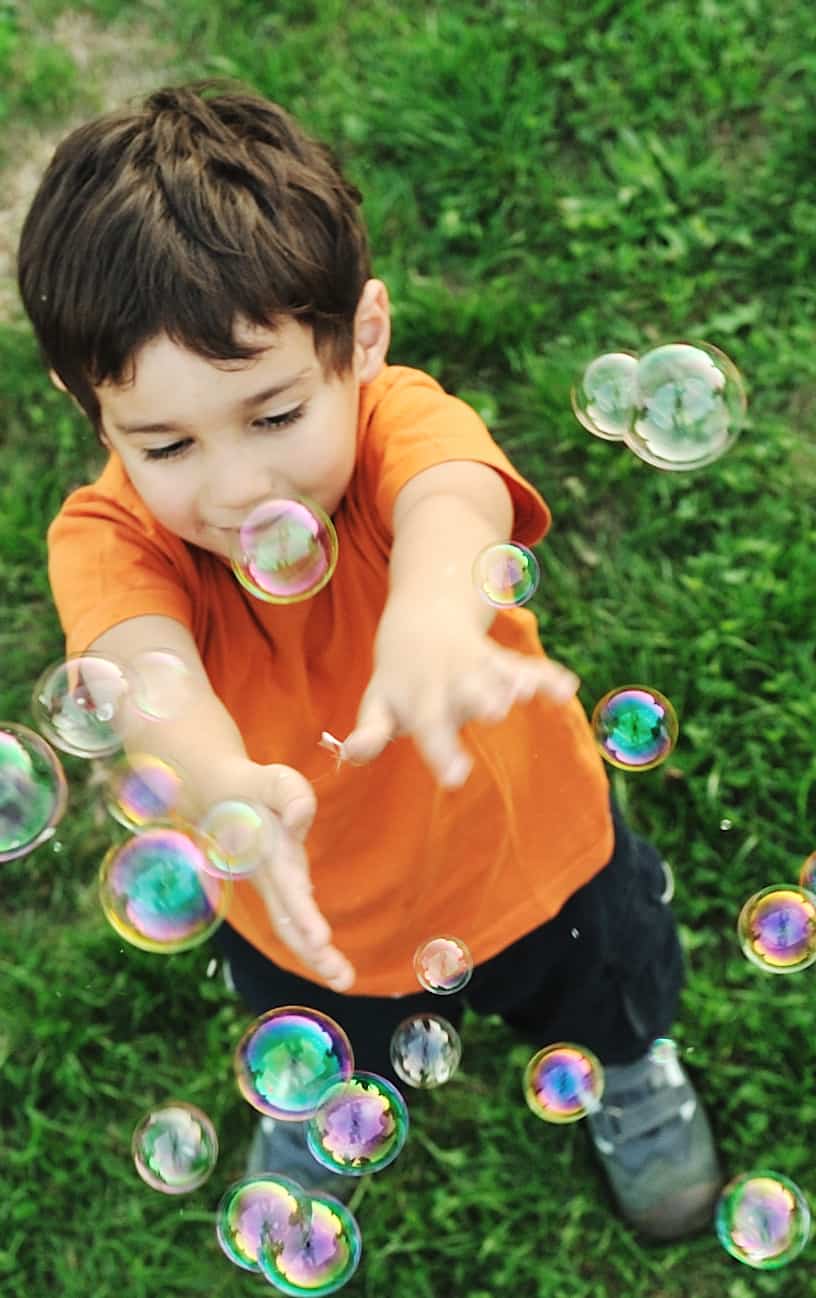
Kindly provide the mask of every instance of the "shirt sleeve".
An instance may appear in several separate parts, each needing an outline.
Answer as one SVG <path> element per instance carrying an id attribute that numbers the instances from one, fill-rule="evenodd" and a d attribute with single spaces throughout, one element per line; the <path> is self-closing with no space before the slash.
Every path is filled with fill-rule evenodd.
<path id="1" fill-rule="evenodd" d="M 120 467 L 110 464 L 97 482 L 80 488 L 67 497 L 47 533 L 49 579 L 53 598 L 65 637 L 67 657 L 84 652 L 96 638 L 123 620 L 142 615 L 164 615 L 178 620 L 193 632 L 193 605 L 190 582 L 192 563 L 184 543 L 162 530 L 145 508 Z"/>
<path id="2" fill-rule="evenodd" d="M 436 380 L 420 371 L 402 367 L 388 367 L 383 382 L 375 380 L 366 393 L 367 408 L 362 412 L 365 418 L 360 451 L 360 469 L 366 485 L 366 494 L 373 499 L 379 525 L 390 540 L 394 537 L 391 523 L 396 496 L 408 480 L 429 466 L 453 460 L 472 460 L 491 466 L 499 472 L 510 490 L 514 507 L 513 540 L 528 546 L 540 541 L 550 528 L 550 510 L 538 491 L 517 471 L 474 409 L 461 400 L 445 392 Z"/>

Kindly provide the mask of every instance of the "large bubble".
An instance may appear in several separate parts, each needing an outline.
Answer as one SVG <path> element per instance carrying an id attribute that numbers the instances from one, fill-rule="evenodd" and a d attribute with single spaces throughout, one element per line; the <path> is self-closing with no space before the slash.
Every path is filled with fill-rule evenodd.
<path id="1" fill-rule="evenodd" d="M 737 930 L 741 949 L 750 961 L 766 972 L 780 974 L 800 972 L 816 963 L 816 895 L 807 889 L 791 884 L 770 885 L 753 895 L 743 905 L 738 919 Z"/>
<path id="2" fill-rule="evenodd" d="M 191 826 L 174 825 L 151 826 L 121 845 L 112 847 L 103 859 L 99 877 L 100 900 L 107 919 L 119 936 L 132 945 L 146 951 L 169 954 L 189 949 L 205 941 L 223 921 L 232 896 L 232 884 L 228 879 L 211 875 L 205 868 L 211 843 Z"/>
<path id="3" fill-rule="evenodd" d="M 37 728 L 58 749 L 75 756 L 90 758 L 110 756 L 122 747 L 121 732 L 127 706 L 133 690 L 133 677 L 122 667 L 99 653 L 87 653 L 69 658 L 48 668 L 39 678 L 32 695 L 32 712 Z"/>
<path id="4" fill-rule="evenodd" d="M 798 1186 L 786 1176 L 771 1170 L 762 1169 L 737 1175 L 722 1190 L 715 1212 L 715 1228 L 719 1241 L 730 1255 L 744 1264 L 759 1270 L 776 1269 L 789 1263 L 800 1254 L 808 1242 L 811 1231 L 811 1213 L 807 1200 Z"/>
<path id="5" fill-rule="evenodd" d="M 216 1233 L 219 1245 L 229 1260 L 244 1270 L 260 1273 L 258 1257 L 262 1243 L 265 1239 L 270 1247 L 282 1247 L 291 1232 L 296 1231 L 299 1242 L 310 1217 L 309 1197 L 299 1183 L 281 1174 L 269 1172 L 243 1178 L 233 1183 L 222 1196 L 216 1211 Z"/>
<path id="6" fill-rule="evenodd" d="M 362 1237 L 357 1221 L 347 1206 L 332 1196 L 325 1194 L 313 1194 L 309 1196 L 307 1218 L 304 1223 L 287 1231 L 283 1242 L 271 1231 L 265 1231 L 258 1253 L 258 1264 L 265 1278 L 279 1291 L 292 1296 L 308 1295 L 312 1298 L 322 1298 L 339 1290 L 351 1279 L 359 1263 L 362 1250 Z"/>
<path id="7" fill-rule="evenodd" d="M 301 1006 L 285 1006 L 272 1009 L 252 1022 L 237 1045 L 234 1058 L 235 1075 L 239 1090 L 251 1106 L 263 1114 L 285 1121 L 302 1121 L 314 1115 L 328 1086 L 351 1078 L 354 1068 L 353 1050 L 346 1033 L 335 1020 L 317 1010 Z"/>
<path id="8" fill-rule="evenodd" d="M 202 1185 L 210 1176 L 217 1162 L 219 1144 L 211 1119 L 198 1107 L 183 1101 L 172 1101 L 148 1112 L 134 1130 L 131 1146 L 136 1169 L 140 1177 L 152 1188 L 169 1195 L 188 1193 Z"/>
<path id="9" fill-rule="evenodd" d="M 3 721 L 0 725 L 0 862 L 24 856 L 52 836 L 66 809 L 68 798 L 67 783 L 61 763 L 50 745 L 28 727 Z"/>
<path id="10" fill-rule="evenodd" d="M 338 539 L 331 517 L 315 502 L 301 497 L 293 500 L 275 499 L 264 502 L 250 513 L 233 542 L 232 564 L 234 573 L 242 585 L 257 598 L 271 603 L 290 604 L 313 597 L 329 582 L 335 570 L 338 554 Z"/>
<path id="11" fill-rule="evenodd" d="M 400 1153 L 407 1138 L 409 1123 L 408 1109 L 404 1099 L 396 1087 L 383 1077 L 366 1071 L 355 1071 L 349 1080 L 336 1083 L 325 1091 L 316 1112 L 307 1124 L 307 1145 L 315 1159 L 333 1172 L 357 1176 L 380 1171 L 392 1163 Z"/>

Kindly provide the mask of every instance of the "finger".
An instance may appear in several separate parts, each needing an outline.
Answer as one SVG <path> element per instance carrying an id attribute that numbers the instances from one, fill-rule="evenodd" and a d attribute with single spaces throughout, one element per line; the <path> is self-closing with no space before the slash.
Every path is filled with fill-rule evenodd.
<path id="1" fill-rule="evenodd" d="M 363 697 L 354 728 L 343 744 L 343 752 L 348 759 L 359 764 L 363 764 L 376 758 L 395 736 L 397 731 L 397 723 L 389 707 L 378 694 L 374 693 Z"/>
<path id="2" fill-rule="evenodd" d="M 281 764 L 271 764 L 265 768 L 264 802 L 278 812 L 281 817 L 284 829 L 291 832 L 302 841 L 311 828 L 317 808 L 317 800 L 312 786 L 301 773 L 289 766 Z"/>
<path id="3" fill-rule="evenodd" d="M 453 716 L 442 695 L 438 694 L 435 700 L 428 705 L 418 717 L 412 732 L 416 745 L 441 784 L 450 788 L 459 787 L 466 781 L 472 767 L 472 760 L 459 741 L 457 721 Z"/>

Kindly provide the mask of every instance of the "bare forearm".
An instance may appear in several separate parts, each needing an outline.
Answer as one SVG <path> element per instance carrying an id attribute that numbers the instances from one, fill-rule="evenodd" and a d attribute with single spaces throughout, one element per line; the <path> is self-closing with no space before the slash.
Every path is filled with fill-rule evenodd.
<path id="1" fill-rule="evenodd" d="M 509 539 L 512 518 L 506 527 L 498 519 L 488 517 L 468 499 L 454 495 L 434 495 L 418 502 L 405 517 L 396 533 L 391 553 L 389 595 L 385 613 L 414 610 L 425 618 L 465 619 L 478 630 L 486 632 L 495 618 L 496 610 L 478 590 L 473 574 L 474 560 L 487 546 Z"/>

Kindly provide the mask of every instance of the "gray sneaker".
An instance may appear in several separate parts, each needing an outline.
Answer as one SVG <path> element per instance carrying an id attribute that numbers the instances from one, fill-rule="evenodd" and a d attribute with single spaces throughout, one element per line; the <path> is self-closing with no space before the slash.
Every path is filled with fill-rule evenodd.
<path id="1" fill-rule="evenodd" d="M 645 1236 L 660 1241 L 676 1240 L 712 1227 L 716 1201 L 725 1182 L 709 1123 L 699 1099 L 670 1039 L 659 1039 L 641 1059 L 627 1066 L 605 1066 L 605 1089 L 598 1111 L 587 1114 L 587 1128 L 595 1152 L 606 1173 L 622 1217 Z"/>
<path id="2" fill-rule="evenodd" d="M 283 1122 L 264 1116 L 258 1122 L 250 1148 L 246 1168 L 246 1175 L 258 1176 L 266 1172 L 283 1174 L 298 1182 L 307 1192 L 319 1191 L 330 1194 L 344 1202 L 349 1201 L 359 1177 L 334 1173 L 314 1159 L 306 1143 L 306 1123 Z"/>

